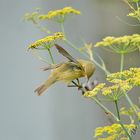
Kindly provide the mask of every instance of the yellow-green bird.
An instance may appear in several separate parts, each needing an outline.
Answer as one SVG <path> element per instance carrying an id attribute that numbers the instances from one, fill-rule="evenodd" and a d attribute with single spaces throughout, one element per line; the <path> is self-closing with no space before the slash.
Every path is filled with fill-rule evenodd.
<path id="1" fill-rule="evenodd" d="M 76 59 L 72 57 L 69 53 L 57 44 L 55 44 L 56 47 L 59 52 L 60 53 L 67 58 L 68 58 L 68 61 L 63 62 L 59 64 L 53 65 L 44 69 L 45 70 L 52 69 L 51 75 L 49 76 L 48 80 L 47 80 L 36 89 L 35 92 L 39 95 L 40 95 L 44 92 L 52 85 L 56 82 L 59 81 L 63 81 L 68 84 L 70 84 L 73 80 L 78 79 L 82 77 L 86 77 L 89 81 L 89 79 L 93 74 L 95 70 L 95 65 L 90 61 L 85 60 L 81 59 Z"/>

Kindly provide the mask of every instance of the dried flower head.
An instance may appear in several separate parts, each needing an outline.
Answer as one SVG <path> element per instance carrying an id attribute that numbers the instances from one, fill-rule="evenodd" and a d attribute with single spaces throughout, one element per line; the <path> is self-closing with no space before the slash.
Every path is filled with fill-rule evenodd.
<path id="1" fill-rule="evenodd" d="M 75 14 L 76 15 L 80 14 L 80 11 L 77 10 L 72 8 L 73 7 L 64 7 L 63 9 L 53 10 L 55 11 L 50 11 L 46 14 L 44 15 L 40 15 L 39 18 L 41 20 L 54 20 L 58 22 L 64 22 L 66 16 L 70 14 Z"/>
<path id="2" fill-rule="evenodd" d="M 52 47 L 57 40 L 63 40 L 64 38 L 64 34 L 61 32 L 55 32 L 57 33 L 53 33 L 55 34 L 51 36 L 48 36 L 39 40 L 36 41 L 30 45 L 29 45 L 28 49 L 38 49 L 41 48 L 39 47 L 46 48 L 47 45 L 48 48 Z"/>
<path id="3" fill-rule="evenodd" d="M 132 34 L 134 35 L 125 36 L 127 35 L 120 37 L 111 37 L 109 36 L 104 38 L 103 41 L 99 42 L 98 41 L 95 45 L 95 47 L 108 47 L 107 49 L 113 50 L 112 51 L 120 54 L 124 54 L 136 51 L 136 50 L 140 49 L 140 35 L 138 34 Z"/>

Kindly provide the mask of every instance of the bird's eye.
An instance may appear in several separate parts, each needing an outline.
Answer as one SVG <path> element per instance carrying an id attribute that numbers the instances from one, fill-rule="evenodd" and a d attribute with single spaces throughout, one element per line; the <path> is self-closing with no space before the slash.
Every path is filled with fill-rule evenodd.
<path id="1" fill-rule="evenodd" d="M 82 67 L 75 65 L 74 67 L 73 65 L 73 70 L 83 70 Z"/>
<path id="2" fill-rule="evenodd" d="M 78 69 L 83 70 L 83 68 L 79 66 L 78 65 Z"/>

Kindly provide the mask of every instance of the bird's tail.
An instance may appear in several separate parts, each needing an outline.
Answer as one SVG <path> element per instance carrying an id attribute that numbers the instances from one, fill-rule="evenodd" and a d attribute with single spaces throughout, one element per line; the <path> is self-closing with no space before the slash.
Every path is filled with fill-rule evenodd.
<path id="1" fill-rule="evenodd" d="M 42 93 L 46 91 L 50 86 L 56 82 L 56 77 L 52 76 L 54 77 L 50 76 L 52 77 L 48 77 L 50 78 L 46 81 L 35 90 L 35 91 L 38 95 L 38 96 L 42 95 Z"/>

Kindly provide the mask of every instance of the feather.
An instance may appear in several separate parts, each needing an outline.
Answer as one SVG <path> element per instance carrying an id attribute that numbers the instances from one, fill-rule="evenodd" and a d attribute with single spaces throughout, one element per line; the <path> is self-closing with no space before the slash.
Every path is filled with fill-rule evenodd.
<path id="1" fill-rule="evenodd" d="M 77 60 L 70 55 L 66 50 L 57 44 L 55 44 L 56 47 L 60 54 L 61 54 L 65 57 L 71 61 L 76 63 L 79 64 L 80 64 Z"/>
<path id="2" fill-rule="evenodd" d="M 38 94 L 38 96 L 42 95 L 43 92 L 47 90 L 50 86 L 56 82 L 56 77 L 54 76 L 50 76 L 48 80 L 46 81 L 35 90 L 34 92 Z"/>

